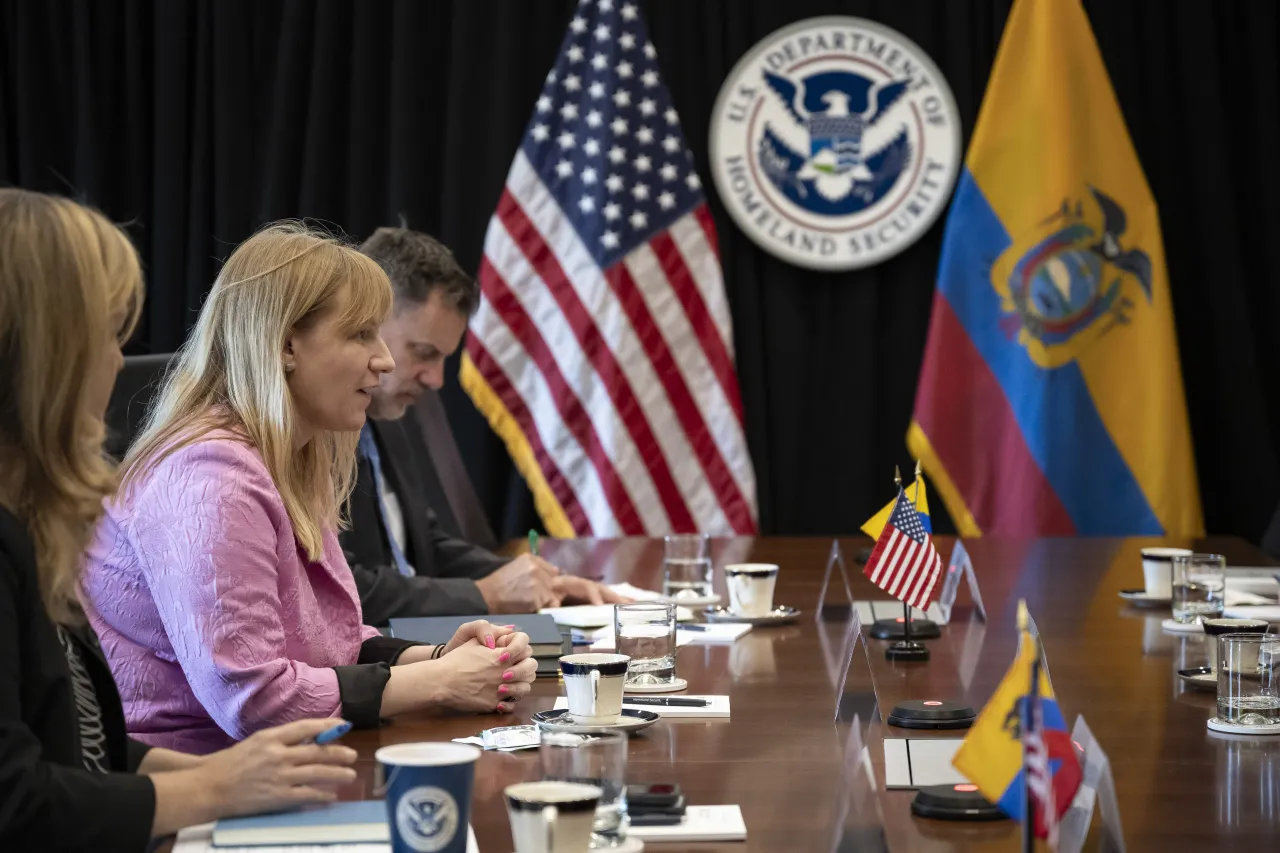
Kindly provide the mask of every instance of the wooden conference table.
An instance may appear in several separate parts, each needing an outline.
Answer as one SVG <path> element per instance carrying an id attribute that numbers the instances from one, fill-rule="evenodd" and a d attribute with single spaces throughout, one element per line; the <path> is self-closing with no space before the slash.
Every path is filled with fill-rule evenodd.
<path id="1" fill-rule="evenodd" d="M 1129 851 L 1221 850 L 1244 841 L 1270 842 L 1280 830 L 1280 742 L 1211 736 L 1204 723 L 1214 710 L 1214 694 L 1187 691 L 1173 674 L 1180 667 L 1204 665 L 1203 637 L 1165 634 L 1159 624 L 1166 614 L 1132 609 L 1116 596 L 1119 590 L 1143 585 L 1139 549 L 1157 542 L 1137 539 L 982 540 L 966 543 L 976 566 L 990 621 L 985 625 L 962 614 L 930 645 L 933 660 L 924 664 L 891 664 L 883 658 L 884 641 L 870 641 L 870 665 L 855 658 L 846 692 L 866 717 L 872 690 L 881 712 L 867 733 L 871 755 L 883 782 L 882 719 L 898 700 L 937 697 L 961 699 L 980 709 L 1013 660 L 1017 641 L 1013 618 L 1018 598 L 1025 599 L 1040 630 L 1057 696 L 1069 725 L 1083 713 L 1112 766 Z M 798 624 L 752 632 L 733 645 L 684 647 L 676 665 L 694 693 L 731 694 L 731 720 L 665 720 L 630 740 L 628 778 L 631 783 L 678 782 L 692 804 L 740 804 L 750 836 L 745 844 L 650 844 L 658 851 L 824 851 L 856 848 L 851 839 L 840 840 L 845 793 L 840 784 L 848 722 L 833 722 L 837 699 L 827 659 L 838 654 L 839 627 L 812 619 L 831 538 L 763 538 L 718 541 L 714 550 L 717 573 L 726 562 L 772 562 L 782 566 L 774 602 L 804 609 Z M 393 743 L 468 736 L 490 726 L 526 723 L 533 711 L 551 708 L 561 689 L 558 680 L 540 679 L 516 713 L 506 717 L 402 718 L 378 730 L 352 733 L 344 741 L 360 751 L 359 782 L 342 792 L 344 799 L 372 796 L 375 749 Z M 912 791 L 882 791 L 886 836 L 892 851 L 1018 850 L 1018 827 L 1010 822 L 953 823 L 911 817 Z M 566 571 L 652 589 L 661 587 L 661 540 L 545 541 L 542 553 Z M 537 752 L 485 753 L 477 766 L 472 822 L 483 853 L 508 853 L 512 848 L 501 792 L 504 786 L 537 775 Z M 1196 544 L 1227 555 L 1229 564 L 1258 566 L 1271 562 L 1241 540 L 1215 539 Z M 868 540 L 841 540 L 858 599 L 883 599 L 851 560 Z M 958 604 L 970 601 L 962 583 Z M 952 542 L 939 541 L 944 556 Z"/>

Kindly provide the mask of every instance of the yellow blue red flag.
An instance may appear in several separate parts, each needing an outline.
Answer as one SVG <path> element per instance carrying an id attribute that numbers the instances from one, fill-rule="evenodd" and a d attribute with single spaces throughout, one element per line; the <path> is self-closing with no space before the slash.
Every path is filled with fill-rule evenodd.
<path id="1" fill-rule="evenodd" d="M 1016 0 L 1007 23 L 947 222 L 929 333 L 907 445 L 931 478 L 963 535 L 1197 535 L 1204 531 L 1157 211 L 1080 0 Z"/>
<path id="2" fill-rule="evenodd" d="M 932 534 L 932 528 L 925 485 L 922 477 L 917 474 L 914 482 L 905 489 L 905 498 L 914 505 L 925 532 Z M 888 503 L 878 512 L 864 523 L 860 529 L 874 540 L 878 540 L 897 502 L 896 498 Z"/>
<path id="3" fill-rule="evenodd" d="M 1021 821 L 1026 818 L 1026 771 L 1024 765 L 1024 728 L 1030 721 L 1027 699 L 1030 692 L 1033 665 L 1039 655 L 1021 614 L 1026 612 L 1020 607 L 1020 644 L 1017 658 L 979 715 L 953 759 L 953 765 L 978 788 L 981 794 L 1013 819 Z M 1043 668 L 1036 667 L 1040 713 L 1038 720 L 1038 745 L 1047 759 L 1057 819 L 1069 807 L 1081 780 L 1081 770 L 1062 714 Z"/>

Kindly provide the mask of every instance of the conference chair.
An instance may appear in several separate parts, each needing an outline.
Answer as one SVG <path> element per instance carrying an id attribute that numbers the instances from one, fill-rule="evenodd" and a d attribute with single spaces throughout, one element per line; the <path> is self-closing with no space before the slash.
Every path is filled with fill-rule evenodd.
<path id="1" fill-rule="evenodd" d="M 172 357 L 171 353 L 126 357 L 109 402 L 106 417 L 107 434 L 105 448 L 108 455 L 117 460 L 122 458 L 140 429 L 156 391 Z"/>
<path id="2" fill-rule="evenodd" d="M 423 472 L 429 500 L 444 529 L 474 544 L 494 551 L 498 546 L 497 539 L 489 523 L 462 459 L 443 404 L 437 392 L 428 389 L 409 410 L 406 416 L 416 423 L 428 451 L 430 469 Z"/>
<path id="3" fill-rule="evenodd" d="M 1260 544 L 1263 551 L 1269 556 L 1280 560 L 1280 507 L 1277 511 L 1265 533 Z"/>

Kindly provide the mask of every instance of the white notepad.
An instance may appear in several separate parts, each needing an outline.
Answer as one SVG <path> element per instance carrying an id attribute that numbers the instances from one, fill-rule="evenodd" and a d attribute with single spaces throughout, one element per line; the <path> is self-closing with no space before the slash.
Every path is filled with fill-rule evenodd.
<path id="1" fill-rule="evenodd" d="M 614 605 L 583 605 L 553 608 L 543 608 L 538 612 L 552 616 L 557 625 L 573 628 L 593 628 L 612 624 L 614 617 Z M 684 607 L 677 607 L 677 621 L 692 621 L 694 617 L 692 611 Z"/>
<path id="2" fill-rule="evenodd" d="M 728 718 L 730 714 L 730 700 L 728 695 L 688 695 L 682 694 L 654 694 L 655 698 L 665 695 L 682 698 L 708 700 L 711 704 L 704 707 L 649 705 L 634 705 L 624 702 L 623 709 L 652 711 L 661 717 L 674 719 L 685 718 Z M 557 698 L 555 706 L 556 710 L 569 708 L 567 697 L 562 696 Z"/>
<path id="3" fill-rule="evenodd" d="M 590 651 L 612 651 L 616 649 L 616 639 L 613 633 L 612 626 L 605 626 L 593 634 L 599 639 L 594 639 L 590 644 Z M 694 632 L 677 631 L 676 645 L 679 647 L 695 643 Z"/>
<path id="4" fill-rule="evenodd" d="M 646 842 L 741 841 L 746 840 L 747 831 L 740 807 L 736 805 L 715 805 L 711 806 L 687 806 L 684 820 L 679 824 L 667 826 L 631 826 L 627 833 Z"/>

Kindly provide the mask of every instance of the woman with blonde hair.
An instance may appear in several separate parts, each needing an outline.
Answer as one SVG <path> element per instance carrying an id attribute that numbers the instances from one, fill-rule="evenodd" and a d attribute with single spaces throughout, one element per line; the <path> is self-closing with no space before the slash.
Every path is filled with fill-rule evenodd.
<path id="1" fill-rule="evenodd" d="M 140 265 L 128 238 L 99 213 L 68 200 L 16 189 L 0 189 L 0 804 L 0 850 L 81 851 L 144 851 L 155 837 L 217 818 L 334 799 L 331 786 L 355 780 L 352 749 L 307 743 L 340 720 L 312 719 L 261 732 L 245 743 L 203 758 L 146 746 L 127 738 L 119 697 L 95 635 L 85 623 L 76 595 L 83 550 L 116 479 L 102 453 L 104 412 L 122 360 L 120 345 L 135 325 L 143 298 Z"/>
<path id="2" fill-rule="evenodd" d="M 435 708 L 502 713 L 527 692 L 536 671 L 526 635 L 481 621 L 466 624 L 445 646 L 425 646 L 387 638 L 364 624 L 354 580 L 335 536 L 355 473 L 357 437 L 378 378 L 394 366 L 378 330 L 392 304 L 391 284 L 377 263 L 338 241 L 299 224 L 269 225 L 236 248 L 221 270 L 193 331 L 171 368 L 146 425 L 122 464 L 123 481 L 90 546 L 84 582 L 87 609 L 121 689 L 130 733 L 147 743 L 201 753 L 224 747 L 263 728 L 305 717 L 340 714 L 357 726 L 372 726 L 400 712 Z"/>

